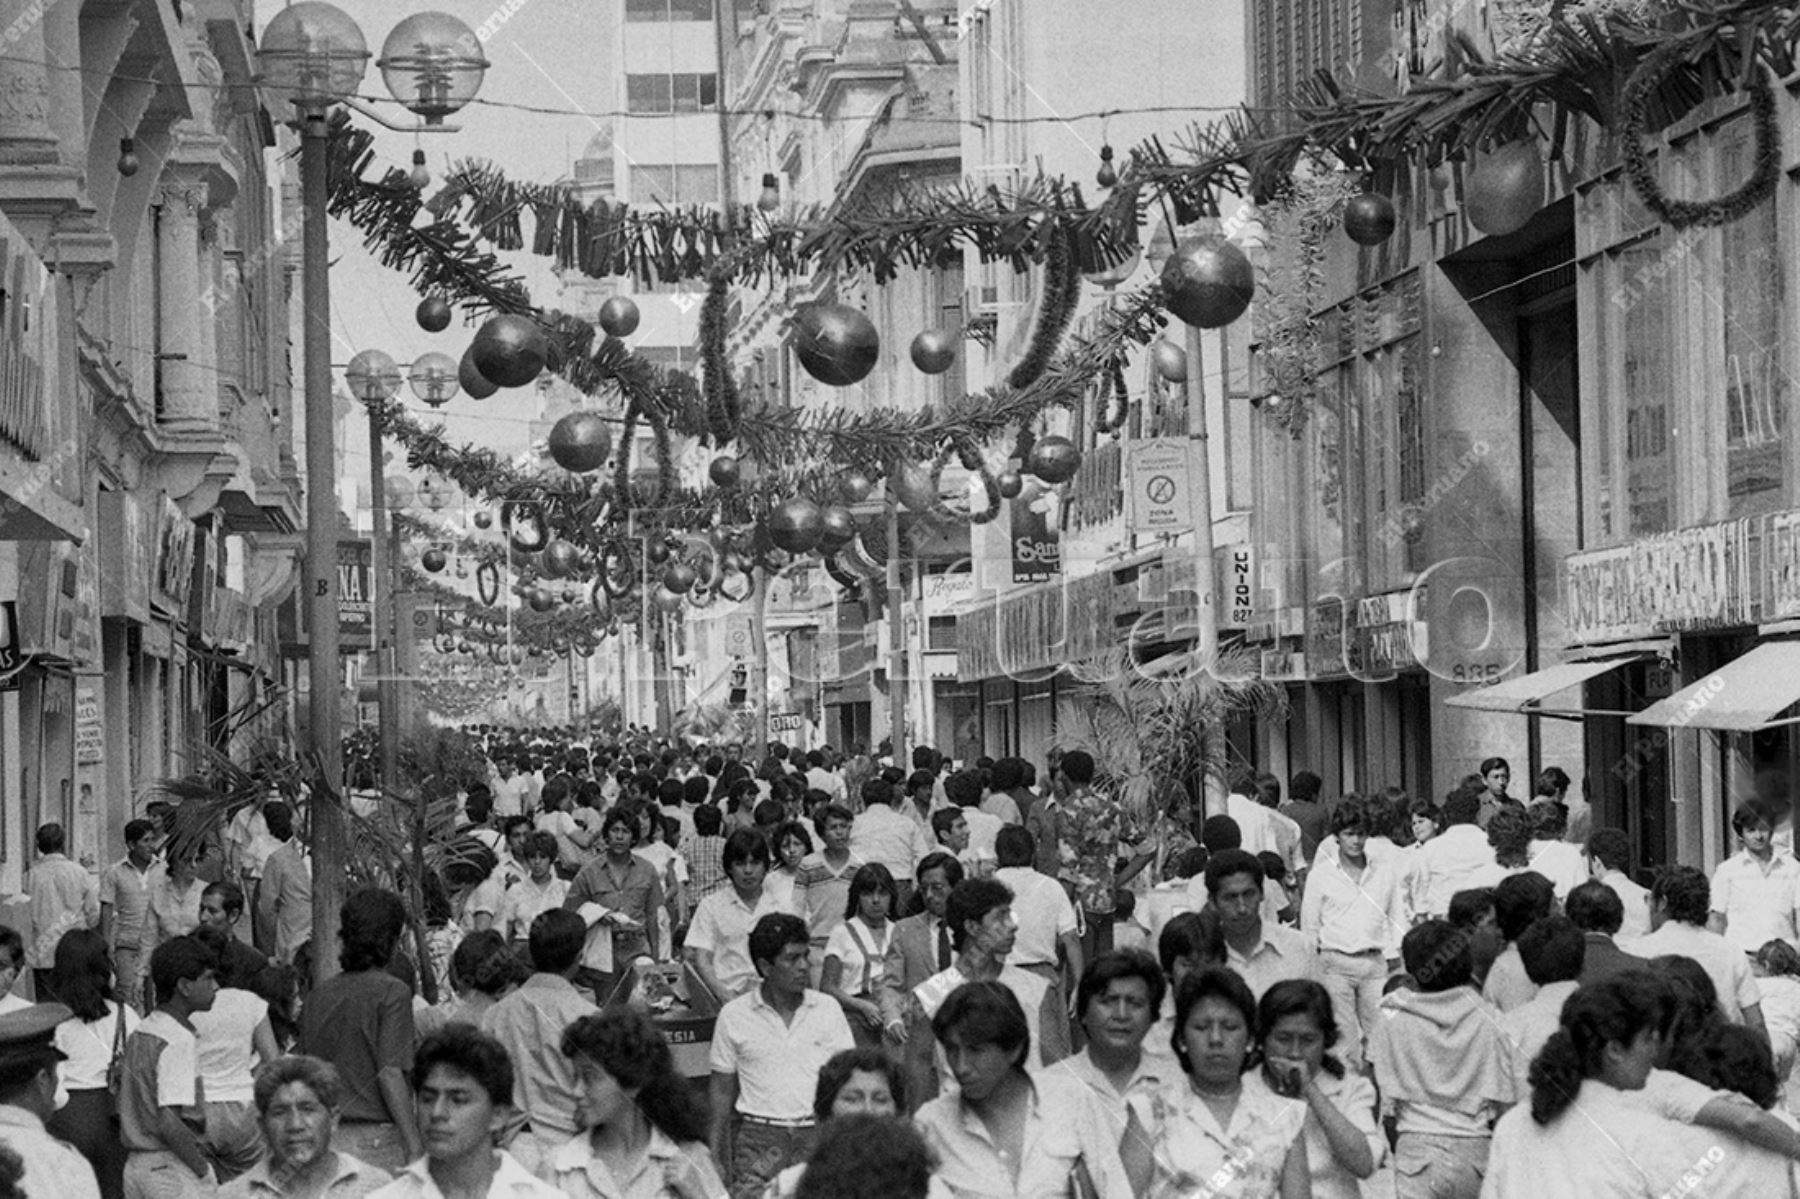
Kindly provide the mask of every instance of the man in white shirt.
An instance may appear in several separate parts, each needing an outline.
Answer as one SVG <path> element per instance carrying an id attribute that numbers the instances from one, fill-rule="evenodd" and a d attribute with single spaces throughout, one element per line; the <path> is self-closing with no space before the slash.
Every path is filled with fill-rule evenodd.
<path id="1" fill-rule="evenodd" d="M 1515 941 L 1528 978 L 1539 989 L 1532 999 L 1500 1017 L 1500 1029 L 1512 1043 L 1520 1095 L 1529 1095 L 1529 1065 L 1559 1026 L 1563 1005 L 1578 987 L 1585 959 L 1585 939 L 1582 930 L 1565 916 L 1551 916 L 1533 923 Z"/>
<path id="2" fill-rule="evenodd" d="M 528 814 L 529 785 L 526 779 L 518 774 L 515 762 L 510 755 L 500 755 L 493 760 L 489 786 L 493 796 L 494 812 L 501 817 Z"/>
<path id="3" fill-rule="evenodd" d="M 1800 861 L 1774 851 L 1772 843 L 1773 820 L 1757 803 L 1747 803 L 1732 814 L 1732 826 L 1741 846 L 1739 853 L 1719 863 L 1712 876 L 1709 928 L 1749 955 L 1773 939 L 1796 944 L 1796 905 L 1800 903 Z"/>
<path id="4" fill-rule="evenodd" d="M 1227 943 L 1227 965 L 1242 977 L 1258 1000 L 1273 983 L 1293 979 L 1318 979 L 1318 963 L 1305 934 L 1262 919 L 1264 872 L 1256 857 L 1243 850 L 1223 850 L 1209 859 L 1205 873 L 1207 899 L 1218 912 Z"/>
<path id="5" fill-rule="evenodd" d="M 1469 889 L 1471 876 L 1494 865 L 1494 853 L 1485 833 L 1476 823 L 1481 803 L 1476 796 L 1459 792 L 1446 801 L 1443 808 L 1444 828 L 1439 835 L 1419 846 L 1414 858 L 1413 892 L 1418 917 L 1447 918 L 1451 898 L 1459 891 Z"/>
<path id="6" fill-rule="evenodd" d="M 1623 920 L 1615 939 L 1622 945 L 1648 935 L 1652 928 L 1648 890 L 1631 879 L 1627 873 L 1633 862 L 1629 837 L 1623 829 L 1603 828 L 1593 832 L 1587 844 L 1590 876 L 1614 891 L 1620 899 L 1624 911 Z"/>
<path id="7" fill-rule="evenodd" d="M 983 788 L 979 774 L 971 769 L 952 774 L 944 784 L 950 804 L 961 809 L 969 828 L 969 852 L 976 861 L 993 861 L 996 856 L 996 839 L 1004 823 L 1000 818 L 981 809 Z"/>
<path id="8" fill-rule="evenodd" d="M 997 841 L 998 868 L 993 877 L 1014 892 L 1013 910 L 1018 932 L 1006 963 L 1039 975 L 1050 983 L 1060 1002 L 1066 991 L 1058 957 L 1059 948 L 1070 978 L 1081 979 L 1085 966 L 1077 915 L 1062 885 L 1031 867 L 1035 849 L 1031 836 L 1022 826 L 1010 825 L 1001 829 Z"/>
<path id="9" fill-rule="evenodd" d="M 850 853 L 863 863 L 884 865 L 895 880 L 898 892 L 897 907 L 905 909 L 912 894 L 915 864 L 934 849 L 932 842 L 923 834 L 915 821 L 895 809 L 896 791 L 893 785 L 878 777 L 865 782 L 861 791 L 865 809 L 855 817 L 851 832 Z"/>
<path id="10" fill-rule="evenodd" d="M 807 765 L 805 775 L 808 787 L 823 791 L 832 798 L 833 802 L 844 803 L 847 797 L 846 787 L 843 779 L 839 773 L 827 767 L 825 754 L 821 749 L 809 750 L 806 757 Z"/>
<path id="11" fill-rule="evenodd" d="M 33 939 L 28 957 L 33 970 L 36 993 L 41 999 L 51 994 L 50 979 L 56 945 L 68 930 L 96 927 L 100 914 L 98 885 L 85 868 L 64 855 L 65 835 L 60 823 L 46 823 L 37 830 L 36 841 L 40 858 L 30 871 L 29 889 Z"/>
<path id="12" fill-rule="evenodd" d="M 1705 928 L 1709 912 L 1710 885 L 1706 876 L 1694 866 L 1674 866 L 1662 872 L 1651 892 L 1651 909 L 1654 931 L 1644 938 L 1620 946 L 1628 953 L 1649 959 L 1667 955 L 1691 957 L 1705 969 L 1714 982 L 1721 1013 L 1727 1018 L 1767 1035 L 1760 1007 L 1760 991 L 1745 955 L 1725 938 Z"/>
<path id="13" fill-rule="evenodd" d="M 1341 1036 L 1339 1053 L 1352 1070 L 1361 1067 L 1363 1040 L 1379 1017 L 1380 1000 L 1387 976 L 1398 971 L 1402 939 L 1409 925 L 1404 905 L 1402 863 L 1396 855 L 1376 859 L 1366 852 L 1371 820 L 1364 804 L 1344 801 L 1329 816 L 1338 853 L 1315 855 L 1315 865 L 1307 877 L 1299 926 L 1319 955 L 1320 981 L 1329 993 Z"/>

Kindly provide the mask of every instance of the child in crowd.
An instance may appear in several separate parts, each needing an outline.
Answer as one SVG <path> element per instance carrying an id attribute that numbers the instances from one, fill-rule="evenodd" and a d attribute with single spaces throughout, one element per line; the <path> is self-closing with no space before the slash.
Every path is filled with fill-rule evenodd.
<path id="1" fill-rule="evenodd" d="M 1800 952 L 1784 940 L 1772 939 L 1759 948 L 1752 962 L 1761 995 L 1761 1010 L 1770 1042 L 1776 1073 L 1784 1091 L 1795 1063 L 1796 1051 L 1800 1046 Z M 1792 1110 L 1794 1096 L 1788 1091 L 1788 1108 Z"/>
<path id="2" fill-rule="evenodd" d="M 1298 923 L 1298 906 L 1289 898 L 1295 881 L 1281 855 L 1273 851 L 1266 850 L 1255 855 L 1265 874 L 1263 902 L 1263 919 L 1291 926 Z"/>

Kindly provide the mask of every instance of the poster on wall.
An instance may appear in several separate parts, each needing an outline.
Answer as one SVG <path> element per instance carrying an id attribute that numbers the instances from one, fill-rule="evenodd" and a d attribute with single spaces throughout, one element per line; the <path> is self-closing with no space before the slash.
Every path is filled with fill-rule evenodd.
<path id="1" fill-rule="evenodd" d="M 338 564 L 339 586 L 338 605 L 341 653 L 372 648 L 373 616 L 371 590 L 372 544 L 365 540 L 346 540 L 338 542 Z"/>
<path id="2" fill-rule="evenodd" d="M 1045 582 L 1056 577 L 1061 573 L 1061 552 L 1059 531 L 1051 526 L 1045 512 L 1034 501 L 1029 503 L 1016 498 L 1009 503 L 1013 584 Z"/>
<path id="3" fill-rule="evenodd" d="M 104 728 L 99 693 L 92 687 L 77 687 L 75 699 L 75 761 L 78 767 L 97 764 L 104 760 Z"/>

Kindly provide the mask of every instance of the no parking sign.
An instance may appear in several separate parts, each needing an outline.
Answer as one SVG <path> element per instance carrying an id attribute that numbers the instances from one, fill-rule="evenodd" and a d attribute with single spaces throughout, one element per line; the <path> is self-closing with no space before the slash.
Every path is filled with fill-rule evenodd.
<path id="1" fill-rule="evenodd" d="M 1150 438 L 1133 443 L 1127 453 L 1127 468 L 1130 528 L 1135 534 L 1172 534 L 1193 528 L 1192 443 L 1188 438 Z"/>

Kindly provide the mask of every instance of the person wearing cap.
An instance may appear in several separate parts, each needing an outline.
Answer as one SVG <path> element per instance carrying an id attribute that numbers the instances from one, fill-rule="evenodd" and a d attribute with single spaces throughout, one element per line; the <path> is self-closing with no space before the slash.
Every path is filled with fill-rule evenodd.
<path id="1" fill-rule="evenodd" d="M 392 1181 L 390 1173 L 331 1146 L 344 1096 L 342 1081 L 335 1067 L 320 1058 L 293 1054 L 267 1063 L 255 1073 L 254 1099 L 268 1154 L 248 1171 L 220 1189 L 219 1199 L 362 1199 Z"/>
<path id="2" fill-rule="evenodd" d="M 198 1043 L 191 1017 L 196 1012 L 210 1009 L 216 996 L 215 955 L 190 936 L 178 936 L 155 948 L 150 961 L 150 979 L 159 1003 L 125 1042 L 118 1099 L 121 1141 L 129 1152 L 124 1174 L 126 1199 L 209 1199 L 216 1194 L 215 1174 L 202 1146 L 203 1098 L 198 1061 Z"/>
<path id="3" fill-rule="evenodd" d="M 100 1199 L 101 1194 L 95 1173 L 86 1159 L 72 1146 L 47 1132 L 45 1122 L 58 1106 L 58 1065 L 66 1056 L 52 1044 L 56 1028 L 74 1014 L 60 1003 L 38 1004 L 0 1015 L 0 1145 L 16 1153 L 24 1166 L 19 1188 L 26 1199 Z"/>

